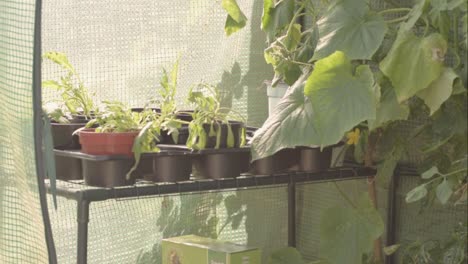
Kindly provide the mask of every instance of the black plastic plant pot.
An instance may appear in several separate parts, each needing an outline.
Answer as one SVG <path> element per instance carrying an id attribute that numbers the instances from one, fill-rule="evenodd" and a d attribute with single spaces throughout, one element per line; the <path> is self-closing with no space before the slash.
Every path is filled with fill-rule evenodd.
<path id="1" fill-rule="evenodd" d="M 193 163 L 194 171 L 194 178 L 207 179 L 234 178 L 249 170 L 250 158 L 250 147 L 243 147 L 241 148 L 208 149 L 198 151 L 198 155 L 194 159 Z"/>
<path id="2" fill-rule="evenodd" d="M 212 126 L 215 131 L 215 134 L 217 134 L 218 129 L 221 129 L 220 143 L 219 146 L 220 149 L 228 147 L 227 141 L 228 135 L 228 125 L 225 123 L 215 123 L 211 124 L 203 124 L 203 127 L 207 136 L 206 148 L 216 148 L 217 139 L 216 135 L 212 136 L 209 136 L 210 131 Z M 244 123 L 241 122 L 229 121 L 234 138 L 234 148 L 240 148 L 241 139 L 240 138 L 241 130 L 244 126 Z"/>
<path id="3" fill-rule="evenodd" d="M 93 155 L 85 154 L 79 151 L 65 150 L 53 150 L 57 156 L 73 158 L 81 161 L 83 178 L 86 185 L 100 187 L 108 187 L 106 188 L 130 185 L 134 184 L 135 180 L 135 173 L 133 173 L 131 179 L 126 179 L 126 173 L 130 170 L 134 163 L 134 159 L 124 155 Z"/>
<path id="4" fill-rule="evenodd" d="M 90 114 L 90 116 L 87 116 L 83 114 L 72 114 L 72 119 L 70 121 L 73 123 L 78 123 L 85 124 L 91 120 L 91 119 L 95 118 L 95 112 L 92 111 Z"/>
<path id="5" fill-rule="evenodd" d="M 303 147 L 298 148 L 300 152 L 300 156 L 299 169 L 300 171 L 309 172 L 318 172 L 323 171 L 329 169 L 331 164 L 332 154 L 333 147 L 327 147 L 322 150 L 321 151 L 319 147 L 315 148 Z"/>
<path id="6" fill-rule="evenodd" d="M 51 129 L 53 141 L 54 148 L 67 149 L 80 149 L 80 147 L 78 135 L 73 135 L 73 132 L 80 128 L 84 127 L 86 123 L 51 123 Z"/>
<path id="7" fill-rule="evenodd" d="M 300 158 L 300 150 L 296 149 L 283 149 L 271 156 L 254 161 L 251 166 L 251 172 L 254 174 L 263 175 L 267 175 L 289 171 L 293 170 L 297 170 L 298 165 Z"/>
<path id="8" fill-rule="evenodd" d="M 194 111 L 192 110 L 181 110 L 176 113 L 176 118 L 187 122 L 191 122 L 193 120 L 193 116 L 192 115 Z"/>
<path id="9" fill-rule="evenodd" d="M 67 181 L 75 180 L 79 180 L 83 179 L 82 171 L 82 167 L 81 160 L 74 158 L 62 156 L 56 154 L 55 157 L 56 179 Z"/>
<path id="10" fill-rule="evenodd" d="M 131 108 L 132 113 L 133 112 L 137 112 L 139 113 L 144 112 L 142 111 L 146 109 L 145 108 Z M 161 109 L 159 108 L 148 108 L 150 109 L 156 112 L 156 113 L 160 113 L 161 111 Z"/>
<path id="11" fill-rule="evenodd" d="M 152 174 L 145 174 L 144 179 L 149 181 L 160 182 L 174 182 L 185 181 L 189 180 L 192 170 L 192 162 L 193 154 L 188 149 L 183 146 L 165 145 L 158 145 L 161 151 L 157 153 L 152 153 L 144 154 L 147 158 L 152 160 Z"/>

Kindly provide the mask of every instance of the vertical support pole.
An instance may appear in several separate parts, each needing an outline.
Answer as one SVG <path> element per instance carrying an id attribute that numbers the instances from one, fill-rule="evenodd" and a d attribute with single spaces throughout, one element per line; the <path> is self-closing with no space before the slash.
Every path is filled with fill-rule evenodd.
<path id="1" fill-rule="evenodd" d="M 90 201 L 86 200 L 78 199 L 77 220 L 78 224 L 77 245 L 77 264 L 87 264 L 87 257 L 88 235 L 89 211 L 89 207 Z"/>
<path id="2" fill-rule="evenodd" d="M 43 130 L 42 107 L 41 77 L 42 43 L 41 28 L 42 30 L 42 0 L 35 0 L 35 7 L 34 31 L 33 56 L 32 85 L 33 103 L 32 101 L 33 115 L 34 149 L 35 153 L 35 160 L 40 203 L 42 216 L 44 225 L 45 240 L 47 247 L 49 264 L 53 264 L 57 263 L 56 251 L 53 236 L 48 209 L 45 184 L 44 185 L 45 171 L 43 149 Z"/>
<path id="3" fill-rule="evenodd" d="M 396 244 L 396 228 L 397 214 L 396 210 L 397 196 L 396 194 L 399 182 L 400 173 L 398 167 L 395 170 L 394 175 L 391 179 L 388 196 L 387 224 L 386 237 L 386 246 L 390 246 Z M 385 257 L 385 264 L 393 264 L 395 260 L 394 254 Z"/>
<path id="4" fill-rule="evenodd" d="M 296 247 L 296 183 L 291 181 L 288 185 L 288 246 L 291 247 Z"/>

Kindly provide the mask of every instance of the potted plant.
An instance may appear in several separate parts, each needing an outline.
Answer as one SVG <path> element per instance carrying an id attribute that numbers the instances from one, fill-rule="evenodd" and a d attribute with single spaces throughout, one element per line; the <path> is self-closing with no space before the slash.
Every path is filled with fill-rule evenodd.
<path id="1" fill-rule="evenodd" d="M 150 173 L 145 173 L 144 178 L 147 180 L 161 182 L 173 182 L 189 180 L 192 166 L 190 152 L 185 149 L 172 146 L 162 146 L 159 144 L 185 144 L 188 136 L 188 131 L 187 127 L 189 122 L 179 119 L 179 114 L 176 107 L 175 97 L 177 84 L 178 60 L 172 68 L 170 76 L 164 68 L 163 73 L 160 83 L 161 85 L 159 92 L 160 99 L 153 99 L 147 104 L 154 103 L 159 103 L 160 110 L 145 120 L 146 123 L 141 130 L 135 140 L 132 148 L 135 159 L 135 163 L 127 176 L 129 177 L 131 172 L 137 169 L 140 163 L 142 155 L 151 157 L 145 161 L 150 163 L 151 170 Z M 147 167 L 147 165 L 142 166 Z"/>
<path id="2" fill-rule="evenodd" d="M 189 135 L 186 146 L 197 151 L 201 155 L 193 162 L 199 177 L 215 178 L 224 177 L 234 177 L 247 170 L 249 162 L 248 149 L 242 148 L 245 144 L 245 124 L 241 115 L 228 108 L 221 107 L 220 100 L 220 96 L 216 87 L 206 84 L 200 84 L 189 91 L 188 101 L 194 106 L 193 119 L 189 125 Z"/>
<path id="3" fill-rule="evenodd" d="M 75 130 L 85 125 L 90 120 L 95 109 L 94 103 L 92 98 L 93 94 L 89 93 L 80 78 L 78 73 L 68 60 L 66 54 L 58 52 L 46 52 L 43 56 L 43 58 L 53 62 L 62 68 L 67 73 L 58 80 L 47 80 L 42 82 L 42 87 L 56 90 L 60 95 L 60 99 L 55 99 L 45 103 L 44 108 L 52 123 L 52 131 L 54 143 L 54 147 L 58 147 L 66 149 L 79 149 L 79 142 L 71 136 Z"/>
<path id="4" fill-rule="evenodd" d="M 111 187 L 115 186 L 128 185 L 134 183 L 134 177 L 125 178 L 126 174 L 131 168 L 134 163 L 132 149 L 135 139 L 148 120 L 152 119 L 155 113 L 149 110 L 141 112 L 133 112 L 127 106 L 120 102 L 112 101 L 104 101 L 103 109 L 97 111 L 95 118 L 86 123 L 86 127 L 76 131 L 79 136 L 79 140 L 82 146 L 80 158 L 83 160 L 83 173 L 86 184 L 94 186 Z"/>
<path id="5" fill-rule="evenodd" d="M 74 131 L 84 126 L 89 120 L 94 110 L 94 104 L 91 93 L 87 90 L 74 67 L 73 67 L 64 53 L 54 52 L 46 52 L 43 56 L 43 58 L 56 64 L 65 70 L 65 74 L 57 80 L 47 80 L 42 82 L 42 87 L 55 90 L 60 94 L 59 99 L 55 99 L 45 103 L 43 108 L 48 117 L 51 121 L 51 128 L 54 149 L 79 149 L 80 145 L 77 136 L 72 135 Z M 66 180 L 77 180 L 82 178 L 81 171 L 81 161 L 72 158 L 60 156 L 55 156 L 56 171 L 57 179 Z"/>

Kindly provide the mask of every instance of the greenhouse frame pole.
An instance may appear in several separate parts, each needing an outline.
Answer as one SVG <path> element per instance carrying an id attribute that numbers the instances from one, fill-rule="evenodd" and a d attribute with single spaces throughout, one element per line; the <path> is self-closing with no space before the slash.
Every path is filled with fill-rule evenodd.
<path id="1" fill-rule="evenodd" d="M 296 183 L 292 181 L 288 184 L 288 246 L 291 247 L 296 247 Z"/>
<path id="2" fill-rule="evenodd" d="M 33 130 L 35 154 L 36 176 L 39 192 L 39 196 L 44 227 L 44 232 L 48 254 L 49 264 L 57 264 L 57 259 L 47 204 L 46 190 L 44 181 L 45 177 L 45 169 L 43 151 L 43 127 L 42 104 L 41 77 L 41 47 L 42 43 L 41 39 L 42 19 L 42 0 L 36 0 L 35 6 L 35 10 L 33 54 L 32 90 L 33 112 Z"/>
<path id="3" fill-rule="evenodd" d="M 77 212 L 78 231 L 77 238 L 77 264 L 86 264 L 87 262 L 88 235 L 89 211 L 90 201 L 85 199 L 80 199 L 76 202 L 78 203 Z"/>

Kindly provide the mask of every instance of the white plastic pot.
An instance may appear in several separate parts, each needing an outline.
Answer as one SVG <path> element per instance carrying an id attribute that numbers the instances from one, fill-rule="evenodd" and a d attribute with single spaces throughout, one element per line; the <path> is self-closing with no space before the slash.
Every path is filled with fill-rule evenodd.
<path id="1" fill-rule="evenodd" d="M 267 93 L 268 99 L 269 115 L 271 115 L 273 111 L 273 110 L 280 100 L 285 94 L 289 86 L 285 83 L 280 82 L 274 87 L 273 88 L 270 81 L 265 81 L 265 82 L 267 86 Z"/>

